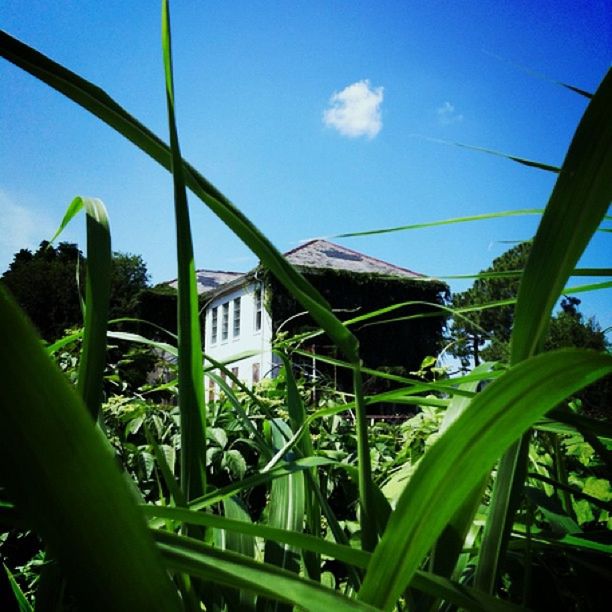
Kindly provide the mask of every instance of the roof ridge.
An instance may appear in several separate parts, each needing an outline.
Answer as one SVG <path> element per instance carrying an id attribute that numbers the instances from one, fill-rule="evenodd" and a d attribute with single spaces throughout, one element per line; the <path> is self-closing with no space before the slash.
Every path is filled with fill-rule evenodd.
<path id="1" fill-rule="evenodd" d="M 312 239 L 305 243 L 285 253 L 284 256 L 287 257 L 303 249 L 308 246 L 318 242 L 327 244 L 334 248 L 338 248 L 360 257 L 379 264 L 383 264 L 390 267 L 410 274 L 419 277 L 425 277 L 426 275 L 419 273 L 407 268 L 394 264 L 390 262 L 347 247 L 330 241 L 323 238 L 318 238 L 316 239 Z"/>

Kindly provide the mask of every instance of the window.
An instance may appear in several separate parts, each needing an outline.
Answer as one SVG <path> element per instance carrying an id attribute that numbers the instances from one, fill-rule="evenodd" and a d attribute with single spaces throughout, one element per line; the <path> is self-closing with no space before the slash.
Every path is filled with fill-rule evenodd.
<path id="1" fill-rule="evenodd" d="M 218 311 L 217 307 L 214 307 L 211 312 L 211 344 L 216 344 L 218 337 Z"/>
<path id="2" fill-rule="evenodd" d="M 222 341 L 227 341 L 228 337 L 229 327 L 229 302 L 222 304 L 222 324 L 221 337 Z"/>
<path id="3" fill-rule="evenodd" d="M 234 377 L 237 379 L 239 378 L 239 367 L 237 366 L 231 368 L 231 371 Z M 232 381 L 232 388 L 235 387 L 235 381 Z"/>
<path id="4" fill-rule="evenodd" d="M 255 304 L 255 318 L 254 325 L 255 331 L 260 331 L 262 324 L 262 292 L 261 288 L 257 288 L 255 292 L 254 300 Z"/>
<path id="5" fill-rule="evenodd" d="M 240 321 L 241 313 L 241 298 L 239 297 L 233 300 L 233 337 L 237 339 L 240 335 L 240 329 L 241 319 Z"/>
<path id="6" fill-rule="evenodd" d="M 252 368 L 252 384 L 254 385 L 258 383 L 260 379 L 260 364 L 258 363 L 253 363 Z"/>

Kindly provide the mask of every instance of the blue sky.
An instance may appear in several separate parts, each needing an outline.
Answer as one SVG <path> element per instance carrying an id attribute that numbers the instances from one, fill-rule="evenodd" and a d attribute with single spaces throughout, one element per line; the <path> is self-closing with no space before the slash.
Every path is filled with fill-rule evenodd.
<path id="1" fill-rule="evenodd" d="M 171 3 L 178 121 L 183 154 L 257 224 L 283 252 L 310 238 L 495 211 L 545 207 L 555 176 L 480 153 L 439 144 L 423 138 L 455 140 L 560 165 L 587 100 L 515 67 L 517 63 L 593 92 L 609 66 L 612 47 L 612 20 L 607 1 L 553 1 L 304 2 L 186 1 Z M 6 61 L 0 61 L 0 268 L 4 270 L 19 247 L 34 247 L 52 234 L 74 195 L 101 197 L 110 212 L 114 249 L 143 255 L 155 283 L 176 276 L 171 179 L 164 170 L 90 115 Z M 0 27 L 97 84 L 164 139 L 167 133 L 160 45 L 160 10 L 157 2 L 4 0 L 0 8 Z M 349 247 L 429 275 L 477 273 L 510 246 L 505 242 L 531 238 L 538 219 L 526 217 L 336 241 Z M 244 271 L 256 265 L 256 259 L 196 198 L 190 198 L 197 267 Z M 604 326 L 612 325 L 612 292 L 582 295 L 584 313 L 597 316 Z M 585 266 L 610 266 L 609 236 L 599 234 L 580 263 Z M 63 236 L 84 246 L 82 219 Z M 467 282 L 451 282 L 453 289 L 466 288 Z"/>

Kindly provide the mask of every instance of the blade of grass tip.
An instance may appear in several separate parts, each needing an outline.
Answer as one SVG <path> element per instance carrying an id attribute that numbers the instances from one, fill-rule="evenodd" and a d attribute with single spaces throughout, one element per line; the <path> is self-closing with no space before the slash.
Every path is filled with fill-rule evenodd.
<path id="1" fill-rule="evenodd" d="M 206 491 L 206 474 L 205 467 L 206 445 L 204 406 L 203 365 L 198 297 L 192 241 L 183 166 L 176 125 L 175 114 L 169 6 L 167 0 L 162 0 L 162 42 L 171 156 L 171 168 L 174 184 L 174 206 L 175 210 L 178 272 L 178 367 L 179 401 L 181 420 L 181 488 L 188 501 L 200 496 Z"/>
<path id="2" fill-rule="evenodd" d="M 469 222 L 491 219 L 502 218 L 513 216 L 536 215 L 541 215 L 545 209 L 519 209 L 499 212 L 495 213 L 488 213 L 448 219 L 438 221 L 421 223 L 355 232 L 338 234 L 330 238 L 344 238 L 371 235 L 427 228 Z"/>
<path id="3" fill-rule="evenodd" d="M 389 611 L 412 580 L 416 571 L 453 515 L 464 502 L 465 498 L 487 474 L 500 454 L 539 418 L 565 398 L 612 371 L 612 356 L 574 349 L 553 352 L 537 356 L 510 369 L 484 389 L 470 404 L 470 409 L 463 412 L 426 452 L 401 495 L 381 540 L 374 551 L 359 597 L 370 604 Z"/>
<path id="4" fill-rule="evenodd" d="M 535 168 L 555 173 L 560 173 L 560 168 L 559 167 L 525 158 L 486 148 L 453 141 L 423 136 L 418 134 L 413 134 L 412 137 L 419 138 L 423 140 L 435 143 L 458 147 L 495 156 L 504 158 L 526 166 Z"/>
<path id="5" fill-rule="evenodd" d="M 236 208 L 226 197 L 190 165 L 182 160 L 186 184 L 198 198 L 234 232 L 302 305 L 326 332 L 350 362 L 358 361 L 358 342 L 354 335 L 340 323 L 330 310 L 329 305 L 319 293 L 278 251 L 241 211 Z M 100 88 L 87 81 L 6 33 L 0 30 L 0 55 L 68 97 L 106 123 L 150 156 L 167 170 L 171 170 L 171 153 L 169 147 L 157 136 L 127 112 Z"/>
<path id="6" fill-rule="evenodd" d="M 1 479 L 24 518 L 40 535 L 59 564 L 81 608 L 93 610 L 180 610 L 180 603 L 147 530 L 143 515 L 135 504 L 133 495 L 78 394 L 47 356 L 31 325 L 4 289 L 0 286 L 0 377 L 3 397 L 0 409 L 3 425 L 0 429 L 0 465 Z"/>
<path id="7" fill-rule="evenodd" d="M 69 205 L 59 227 L 49 243 L 54 241 L 81 210 L 85 210 L 86 216 L 87 252 L 87 264 L 85 314 L 82 349 L 79 363 L 77 388 L 95 421 L 98 414 L 102 397 L 103 373 L 106 362 L 106 336 L 110 295 L 112 253 L 110 231 L 106 208 L 100 200 L 94 198 L 76 197 Z"/>
<path id="8" fill-rule="evenodd" d="M 551 312 L 576 264 L 608 209 L 612 194 L 612 123 L 608 112 L 612 104 L 612 72 L 609 71 L 587 108 L 571 143 L 548 204 L 537 231 L 519 288 L 511 341 L 511 360 L 514 364 L 535 353 L 547 328 Z"/>
<path id="9" fill-rule="evenodd" d="M 495 53 L 483 49 L 484 53 L 492 57 L 508 64 L 525 72 L 530 75 L 548 82 L 565 88 L 584 97 L 589 99 L 593 97 L 593 94 L 587 91 L 577 87 L 552 78 L 539 71 L 533 69 L 511 60 Z"/>
<path id="10" fill-rule="evenodd" d="M 612 104 L 612 72 L 608 71 L 580 121 L 568 150 L 564 163 L 537 231 L 519 287 L 511 339 L 511 364 L 515 364 L 537 353 L 546 333 L 553 307 L 576 264 L 607 211 L 612 194 L 612 124 L 608 111 Z M 528 440 L 520 440 L 502 457 L 494 487 L 490 514 L 486 524 L 476 576 L 476 585 L 492 592 L 496 583 L 500 561 L 507 543 L 527 469 Z"/>
<path id="11" fill-rule="evenodd" d="M 7 566 L 3 564 L 4 569 L 6 574 L 14 596 L 20 612 L 34 612 L 34 608 L 31 606 L 21 588 L 15 579 L 13 575 Z"/>

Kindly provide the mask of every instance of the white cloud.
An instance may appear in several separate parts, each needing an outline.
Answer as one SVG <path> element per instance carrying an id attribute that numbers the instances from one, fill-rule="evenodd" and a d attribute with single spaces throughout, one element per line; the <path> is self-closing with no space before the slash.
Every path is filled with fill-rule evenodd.
<path id="1" fill-rule="evenodd" d="M 366 136 L 371 139 L 375 137 L 382 129 L 381 106 L 383 99 L 383 87 L 371 88 L 369 80 L 362 80 L 349 85 L 340 92 L 336 92 L 330 97 L 329 106 L 323 113 L 323 121 L 326 126 L 335 128 L 342 136 L 353 137 Z"/>
<path id="2" fill-rule="evenodd" d="M 0 189 L 0 214 L 2 221 L 2 229 L 0 233 L 0 273 L 6 269 L 12 261 L 14 253 L 24 248 L 32 249 L 37 247 L 40 241 L 51 236 L 54 229 L 53 224 L 46 216 L 18 204 L 5 192 Z"/>
<path id="3" fill-rule="evenodd" d="M 436 109 L 436 113 L 438 118 L 438 122 L 442 125 L 450 125 L 456 123 L 462 122 L 464 118 L 462 114 L 457 113 L 454 105 L 448 101 L 445 101 L 441 106 Z"/>

